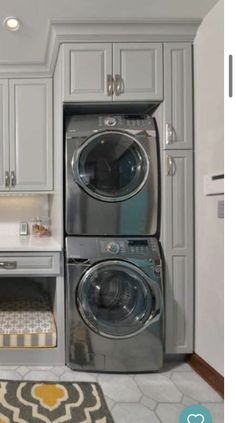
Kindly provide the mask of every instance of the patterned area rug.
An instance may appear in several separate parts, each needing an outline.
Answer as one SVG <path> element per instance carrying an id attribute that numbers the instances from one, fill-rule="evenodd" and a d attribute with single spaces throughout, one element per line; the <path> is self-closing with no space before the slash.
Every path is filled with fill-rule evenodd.
<path id="1" fill-rule="evenodd" d="M 100 387 L 97 383 L 83 382 L 64 382 L 54 383 L 50 382 L 6 381 L 0 381 L 0 423 L 62 423 L 66 422 L 75 423 L 114 423 L 110 413 L 106 405 L 102 391 Z"/>

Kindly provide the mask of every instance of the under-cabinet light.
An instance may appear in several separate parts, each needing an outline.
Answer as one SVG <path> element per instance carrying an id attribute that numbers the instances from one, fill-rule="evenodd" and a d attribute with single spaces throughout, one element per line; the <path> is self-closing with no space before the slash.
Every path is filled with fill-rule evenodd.
<path id="1" fill-rule="evenodd" d="M 16 17 L 10 16 L 12 17 L 6 17 L 3 22 L 4 27 L 8 30 L 11 31 L 15 31 L 19 30 L 20 26 L 20 22 L 18 18 Z"/>

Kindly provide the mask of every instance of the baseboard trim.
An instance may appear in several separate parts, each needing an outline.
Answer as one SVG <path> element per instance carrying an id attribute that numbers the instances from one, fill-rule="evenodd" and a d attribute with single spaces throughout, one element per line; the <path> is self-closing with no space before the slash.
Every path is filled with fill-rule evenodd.
<path id="1" fill-rule="evenodd" d="M 195 353 L 193 353 L 187 361 L 190 366 L 214 389 L 224 398 L 224 377 L 220 374 L 204 360 L 199 356 Z"/>

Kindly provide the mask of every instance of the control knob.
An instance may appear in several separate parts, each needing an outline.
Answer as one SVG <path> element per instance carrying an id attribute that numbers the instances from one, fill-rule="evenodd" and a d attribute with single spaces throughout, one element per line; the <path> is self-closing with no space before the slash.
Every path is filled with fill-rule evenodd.
<path id="1" fill-rule="evenodd" d="M 114 242 L 109 242 L 106 246 L 106 251 L 113 254 L 118 254 L 120 250 L 120 247 L 118 243 Z"/>
<path id="2" fill-rule="evenodd" d="M 107 126 L 112 127 L 116 125 L 117 123 L 117 119 L 113 117 L 108 117 L 104 119 L 104 124 Z"/>

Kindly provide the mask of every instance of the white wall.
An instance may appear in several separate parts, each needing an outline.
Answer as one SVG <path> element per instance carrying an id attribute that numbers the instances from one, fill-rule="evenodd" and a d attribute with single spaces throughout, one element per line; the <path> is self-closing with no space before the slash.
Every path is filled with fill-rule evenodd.
<path id="1" fill-rule="evenodd" d="M 8 234 L 9 235 L 15 235 L 15 236 L 19 234 L 19 222 L 29 222 L 32 218 L 48 216 L 49 211 L 48 202 L 48 195 L 29 195 L 19 194 L 14 196 L 10 195 L 0 196 L 0 240 L 2 235 Z"/>
<path id="2" fill-rule="evenodd" d="M 195 352 L 223 375 L 223 242 L 224 220 L 217 218 L 217 202 L 223 196 L 205 196 L 203 188 L 203 178 L 205 174 L 223 170 L 223 63 L 223 0 L 220 0 L 205 18 L 200 27 L 194 45 L 195 132 L 195 198 L 196 206 L 195 210 L 196 228 L 196 297 Z"/>

